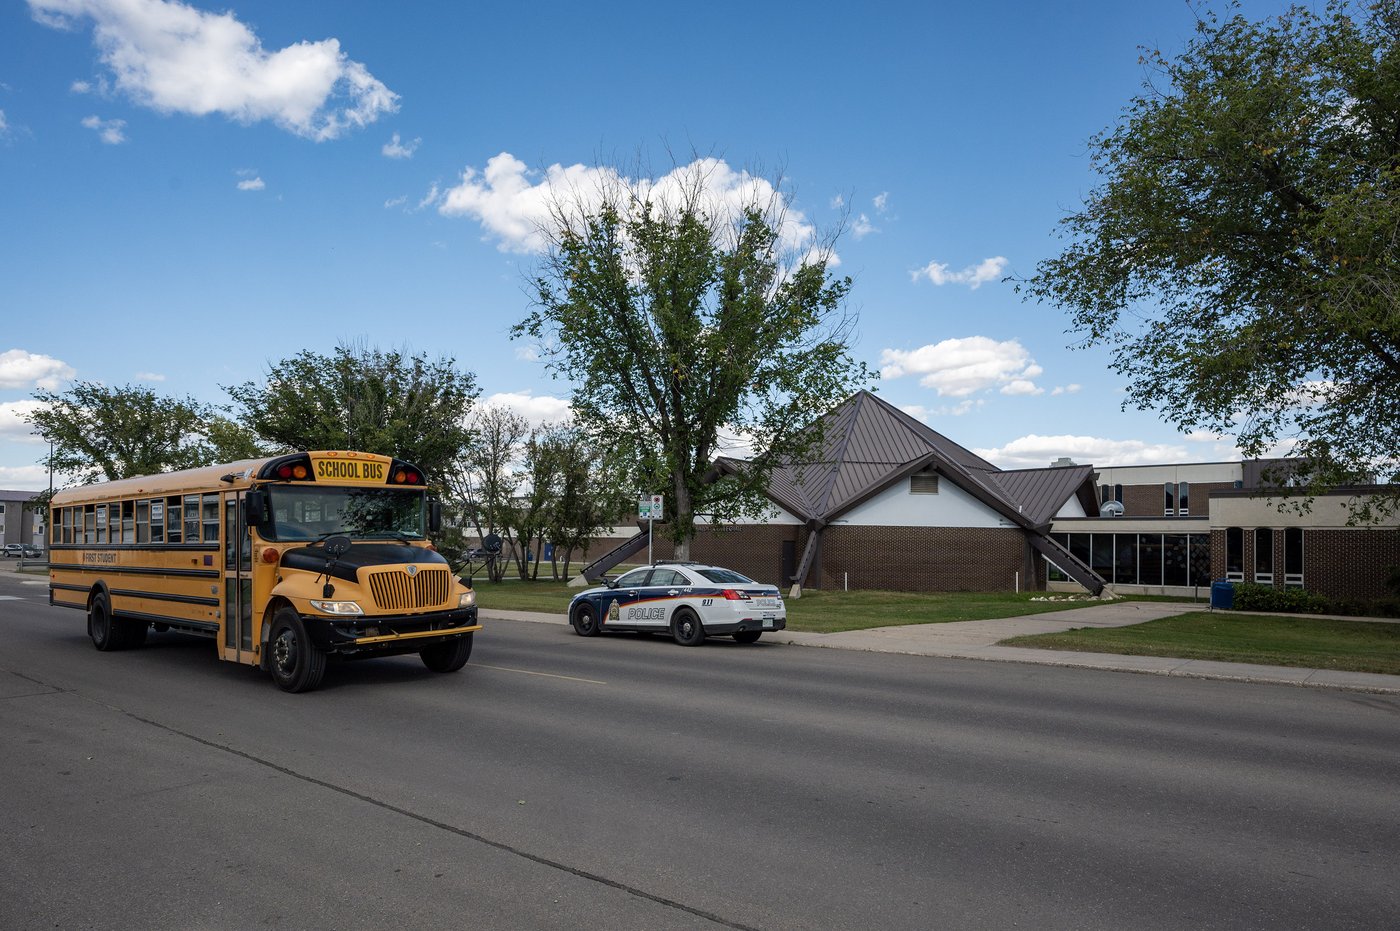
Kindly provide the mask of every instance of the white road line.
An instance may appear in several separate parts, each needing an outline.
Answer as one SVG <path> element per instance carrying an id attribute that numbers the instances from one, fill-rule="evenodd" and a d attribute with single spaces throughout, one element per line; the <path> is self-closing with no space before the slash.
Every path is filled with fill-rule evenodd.
<path id="1" fill-rule="evenodd" d="M 515 672 L 524 674 L 561 679 L 591 684 L 608 685 L 605 681 L 539 672 L 508 667 L 503 667 L 477 663 L 472 663 L 473 667 Z"/>

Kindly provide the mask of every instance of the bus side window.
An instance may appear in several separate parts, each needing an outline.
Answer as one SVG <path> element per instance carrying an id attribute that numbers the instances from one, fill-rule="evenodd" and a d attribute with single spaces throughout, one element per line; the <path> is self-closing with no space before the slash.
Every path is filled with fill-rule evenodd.
<path id="1" fill-rule="evenodd" d="M 200 495 L 186 495 L 184 499 L 184 542 L 188 544 L 196 544 L 200 542 Z"/>
<path id="2" fill-rule="evenodd" d="M 182 521 L 181 500 L 179 496 L 172 496 L 167 499 L 166 506 L 166 542 L 172 544 L 179 544 L 182 540 Z"/>
<path id="3" fill-rule="evenodd" d="M 121 503 L 121 543 L 130 544 L 135 542 L 134 527 L 134 502 L 129 500 Z"/>
<path id="4" fill-rule="evenodd" d="M 139 544 L 149 543 L 150 537 L 149 500 L 140 500 L 135 503 L 135 542 Z"/>
<path id="5" fill-rule="evenodd" d="M 86 505 L 83 510 L 83 543 L 90 545 L 96 542 L 96 534 L 95 509 L 93 505 Z"/>
<path id="6" fill-rule="evenodd" d="M 202 499 L 202 505 L 203 543 L 217 543 L 219 538 L 219 494 L 205 494 Z"/>
<path id="7" fill-rule="evenodd" d="M 165 502 L 161 499 L 152 499 L 149 503 L 151 524 L 150 531 L 152 543 L 159 544 L 165 542 Z"/>
<path id="8" fill-rule="evenodd" d="M 107 542 L 107 531 L 108 517 L 106 505 L 97 505 L 95 509 L 95 543 L 103 543 Z"/>

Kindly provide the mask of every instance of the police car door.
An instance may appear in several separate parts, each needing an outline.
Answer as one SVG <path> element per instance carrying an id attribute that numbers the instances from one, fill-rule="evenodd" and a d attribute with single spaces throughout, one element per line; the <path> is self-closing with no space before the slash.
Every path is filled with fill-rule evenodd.
<path id="1" fill-rule="evenodd" d="M 689 582 L 681 573 L 671 569 L 659 568 L 654 570 L 647 586 L 651 603 L 657 610 L 650 612 L 654 616 L 655 626 L 661 628 L 668 628 L 673 614 L 678 607 L 685 603 L 685 599 L 689 593 Z"/>
<path id="2" fill-rule="evenodd" d="M 611 590 L 603 595 L 602 614 L 604 626 L 610 623 L 625 627 L 629 627 L 637 623 L 633 616 L 640 616 L 639 602 L 644 598 L 646 580 L 651 572 L 650 568 L 640 568 L 626 573 L 619 578 Z"/>

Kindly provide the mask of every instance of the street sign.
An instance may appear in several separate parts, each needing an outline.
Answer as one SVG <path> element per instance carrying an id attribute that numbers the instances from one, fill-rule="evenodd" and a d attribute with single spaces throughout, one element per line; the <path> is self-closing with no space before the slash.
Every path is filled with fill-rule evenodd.
<path id="1" fill-rule="evenodd" d="M 641 520 L 661 520 L 663 512 L 663 495 L 651 495 L 649 496 L 641 496 L 638 501 L 638 515 Z"/>

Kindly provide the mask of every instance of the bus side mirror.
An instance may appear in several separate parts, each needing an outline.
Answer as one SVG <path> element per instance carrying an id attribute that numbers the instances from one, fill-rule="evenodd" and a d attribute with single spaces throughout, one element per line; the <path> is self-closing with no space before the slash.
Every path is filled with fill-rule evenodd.
<path id="1" fill-rule="evenodd" d="M 268 503 L 266 493 L 259 490 L 253 490 L 246 493 L 243 504 L 244 508 L 244 520 L 245 526 L 260 530 L 267 524 L 267 511 Z"/>
<path id="2" fill-rule="evenodd" d="M 428 515 L 429 531 L 433 533 L 440 532 L 442 523 L 442 506 L 439 500 L 434 499 L 428 501 Z"/>

